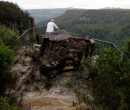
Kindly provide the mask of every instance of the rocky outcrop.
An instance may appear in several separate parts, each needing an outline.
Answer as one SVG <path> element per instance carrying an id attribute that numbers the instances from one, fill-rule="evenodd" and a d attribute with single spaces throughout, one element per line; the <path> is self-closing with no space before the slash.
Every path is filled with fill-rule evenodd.
<path id="1" fill-rule="evenodd" d="M 33 47 L 24 47 L 24 51 L 22 47 L 21 53 L 23 50 L 24 52 L 22 55 L 12 67 L 12 71 L 11 71 L 16 80 L 16 84 L 14 84 L 14 88 L 11 91 L 11 96 L 15 97 L 17 101 L 18 104 L 21 104 L 24 110 L 59 110 L 57 109 L 64 110 L 72 110 L 76 107 L 73 106 L 73 102 L 77 102 L 77 99 L 74 92 L 70 90 L 66 87 L 65 86 L 66 81 L 65 77 L 57 77 L 57 79 L 52 79 L 50 83 L 54 84 L 50 87 L 52 88 L 47 89 L 48 84 L 50 80 L 43 76 L 40 72 L 38 66 L 37 61 L 34 61 L 29 55 L 33 54 L 29 52 L 31 52 L 35 51 L 35 48 Z"/>
<path id="2" fill-rule="evenodd" d="M 76 108 L 72 105 L 78 102 L 78 98 L 77 100 L 76 95 L 69 87 L 69 89 L 65 86 L 68 82 L 68 84 L 71 83 L 64 78 L 68 77 L 66 79 L 71 78 L 70 75 L 66 75 L 66 77 L 57 76 L 58 75 L 64 71 L 65 71 L 67 65 L 68 66 L 72 66 L 74 67 L 70 69 L 77 69 L 80 65 L 81 60 L 88 58 L 90 54 L 89 53 L 91 48 L 90 44 L 92 44 L 88 38 L 74 38 L 74 37 L 70 35 L 65 38 L 66 39 L 62 38 L 61 40 L 54 40 L 50 39 L 47 37 L 43 39 L 43 41 L 42 46 L 36 44 L 32 46 L 28 46 L 21 49 L 17 55 L 16 61 L 12 67 L 12 71 L 11 71 L 16 80 L 16 84 L 14 84 L 14 88 L 12 89 L 11 94 L 15 95 L 17 98 L 18 103 L 22 104 L 24 106 L 25 110 L 59 110 L 57 109 L 64 110 L 72 110 Z M 51 88 L 46 88 L 51 85 L 49 85 L 50 77 L 55 77 L 56 75 L 57 77 L 53 79 L 51 79 L 52 83 Z M 62 37 L 67 35 L 69 34 L 62 33 Z M 47 78 L 43 75 L 45 75 L 49 78 Z"/>
<path id="3" fill-rule="evenodd" d="M 18 61 L 13 64 L 15 65 L 12 65 L 11 73 L 12 73 L 16 80 L 16 84 L 14 90 L 18 92 L 25 91 L 32 91 L 37 88 L 38 89 L 40 89 L 39 84 L 39 82 L 37 81 L 41 80 L 42 76 L 39 71 L 39 69 L 36 63 L 36 62 L 33 61 L 32 56 L 28 56 L 34 54 L 30 52 L 35 52 L 33 51 L 29 51 L 32 50 L 32 47 L 24 47 L 24 49 L 23 51 L 23 47 L 22 49 L 21 47 L 22 51 L 21 49 L 22 52 L 25 51 L 24 52 L 21 57 L 21 53 L 20 56 L 16 55 L 18 56 L 15 56 L 20 58 L 16 60 Z"/>
<path id="4" fill-rule="evenodd" d="M 79 37 L 75 37 L 71 35 L 64 31 L 58 31 L 54 32 L 45 36 L 42 43 L 40 52 L 41 52 L 39 56 L 39 64 L 40 70 L 42 74 L 48 77 L 54 77 L 59 74 L 63 72 L 64 71 L 66 71 L 65 67 L 68 66 L 72 66 L 71 70 L 76 70 L 79 68 L 81 60 L 85 59 L 92 56 L 92 55 L 94 51 L 94 40 L 93 40 L 89 38 Z"/>

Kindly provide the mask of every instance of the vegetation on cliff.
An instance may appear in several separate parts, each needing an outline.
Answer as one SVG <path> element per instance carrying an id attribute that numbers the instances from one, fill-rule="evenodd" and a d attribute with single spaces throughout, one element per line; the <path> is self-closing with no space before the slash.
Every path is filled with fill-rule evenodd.
<path id="1" fill-rule="evenodd" d="M 127 61 L 126 61 L 118 54 L 114 52 L 112 54 L 109 49 L 104 49 L 104 50 L 101 56 L 97 59 L 95 64 L 94 65 L 90 63 L 86 62 L 86 65 L 84 69 L 83 79 L 87 80 L 87 82 L 89 82 L 92 88 L 93 96 L 94 94 L 95 102 L 96 104 L 104 106 L 103 108 L 105 108 L 102 110 L 129 110 L 130 108 L 130 94 L 129 96 L 130 88 L 129 80 L 130 82 L 130 72 L 129 74 L 130 68 L 129 69 L 130 64 L 129 60 Z"/>
<path id="2" fill-rule="evenodd" d="M 23 31 L 33 26 L 33 22 L 34 22 L 32 17 L 31 17 L 27 11 L 23 12 L 25 11 L 21 10 L 17 4 L 12 4 L 14 3 L 8 2 L 0 1 L 0 24 L 2 24 L 8 27 L 14 31 L 19 32 L 17 33 L 22 34 Z"/>

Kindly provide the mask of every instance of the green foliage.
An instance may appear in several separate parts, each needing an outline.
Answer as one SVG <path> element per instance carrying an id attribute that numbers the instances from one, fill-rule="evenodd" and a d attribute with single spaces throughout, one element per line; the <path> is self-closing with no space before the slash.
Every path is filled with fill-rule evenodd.
<path id="1" fill-rule="evenodd" d="M 31 46 L 30 47 L 29 46 L 25 55 L 31 57 L 33 61 L 37 61 L 39 53 L 39 50 L 37 50 Z"/>
<path id="2" fill-rule="evenodd" d="M 1 67 L 0 72 L 1 70 L 0 74 L 2 71 L 8 70 L 8 66 L 10 66 L 13 60 L 14 55 L 12 50 L 8 48 L 0 41 L 0 69 Z"/>
<path id="3" fill-rule="evenodd" d="M 49 90 L 52 86 L 52 80 L 49 78 L 45 77 L 43 80 L 43 83 L 46 89 Z"/>
<path id="4" fill-rule="evenodd" d="M 25 11 L 25 12 L 18 7 L 20 6 L 17 6 L 17 5 L 10 2 L 8 2 L 0 1 L 0 24 L 2 24 L 7 26 L 13 30 L 14 30 L 14 29 L 19 31 L 19 34 L 21 34 L 24 30 L 33 26 L 33 18 L 29 16 L 29 13 Z"/>
<path id="5" fill-rule="evenodd" d="M 6 98 L 0 97 L 0 110 L 23 110 L 19 108 L 9 104 L 8 100 Z"/>
<path id="6" fill-rule="evenodd" d="M 74 83 L 74 80 L 72 79 L 66 79 L 65 86 L 69 87 L 73 87 Z"/>
<path id="7" fill-rule="evenodd" d="M 97 59 L 95 66 L 91 72 L 90 70 L 91 81 L 93 89 L 94 94 L 96 99 L 97 99 L 99 103 L 104 103 L 102 104 L 109 107 L 113 110 L 129 110 L 130 108 L 130 94 L 129 96 L 130 90 L 130 72 L 129 74 L 130 68 L 130 63 L 125 61 L 121 60 L 119 54 L 113 52 L 113 53 L 106 49 L 103 53 L 103 56 L 99 57 L 99 59 Z"/>
<path id="8" fill-rule="evenodd" d="M 0 80 L 0 94 L 4 93 L 6 89 L 6 88 L 11 82 L 12 77 L 10 73 L 9 72 L 10 67 L 12 63 L 14 56 L 13 51 L 5 46 L 0 39 L 0 77 L 1 75 Z"/>
<path id="9" fill-rule="evenodd" d="M 2 25 L 0 25 L 0 38 L 4 44 L 12 49 L 16 48 L 16 46 L 18 46 L 20 42 L 19 37 L 18 39 L 18 35 L 15 34 L 17 33 L 15 33 L 8 28 Z"/>

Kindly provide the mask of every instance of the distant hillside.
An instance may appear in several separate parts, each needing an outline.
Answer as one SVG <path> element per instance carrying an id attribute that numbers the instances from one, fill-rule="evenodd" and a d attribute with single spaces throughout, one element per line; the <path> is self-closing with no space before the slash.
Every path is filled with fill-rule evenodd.
<path id="1" fill-rule="evenodd" d="M 122 9 L 106 9 L 90 10 L 72 9 L 71 10 L 67 10 L 62 16 L 56 18 L 56 22 L 60 28 L 76 34 L 86 36 L 86 35 L 90 35 L 94 37 L 95 38 L 109 41 L 114 43 L 119 46 L 124 46 L 124 45 L 130 38 L 130 10 Z"/>
<path id="2" fill-rule="evenodd" d="M 112 42 L 118 46 L 122 47 L 125 45 L 126 41 L 130 40 L 130 10 L 128 9 L 99 9 L 95 10 L 75 9 L 71 9 L 69 10 L 68 10 L 63 14 L 55 19 L 56 24 L 60 27 L 60 28 L 72 33 L 84 36 L 89 35 L 97 39 L 106 40 Z M 42 25 L 46 24 L 47 21 L 43 21 L 39 24 Z"/>
<path id="3" fill-rule="evenodd" d="M 51 18 L 54 18 L 59 16 L 65 12 L 67 10 L 64 8 L 61 8 L 57 9 L 32 9 L 28 10 L 28 11 L 33 18 L 34 16 L 34 20 L 36 24 L 42 21 L 47 20 Z"/>

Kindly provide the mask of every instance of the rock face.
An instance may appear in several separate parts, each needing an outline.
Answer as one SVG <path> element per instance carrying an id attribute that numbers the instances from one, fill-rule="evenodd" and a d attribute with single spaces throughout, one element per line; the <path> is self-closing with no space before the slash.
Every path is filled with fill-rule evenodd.
<path id="1" fill-rule="evenodd" d="M 77 109 L 73 106 L 78 102 L 78 100 L 74 91 L 65 86 L 69 85 L 72 77 L 71 76 L 72 73 L 67 72 L 62 74 L 58 76 L 57 75 L 61 73 L 67 69 L 66 66 L 73 66 L 73 68 L 69 68 L 69 70 L 72 69 L 76 69 L 80 66 L 80 62 L 82 59 L 90 57 L 90 51 L 93 44 L 90 41 L 90 39 L 81 37 L 76 38 L 63 31 L 59 32 L 61 33 L 54 33 L 54 35 L 50 35 L 45 37 L 43 40 L 42 47 L 41 45 L 41 50 L 39 50 L 40 45 L 35 45 L 32 47 L 25 47 L 20 50 L 20 56 L 16 56 L 17 62 L 13 65 L 12 66 L 12 73 L 16 78 L 16 84 L 12 90 L 11 93 L 17 97 L 18 103 L 21 103 L 26 108 L 23 110 L 72 110 Z M 52 85 L 50 89 L 44 89 L 48 86 L 50 86 L 48 82 L 50 81 Z M 46 78 L 49 77 L 54 77 L 57 76 L 56 78 Z M 37 56 L 40 51 L 39 57 L 37 57 Z M 46 75 L 47 77 L 43 76 L 42 74 Z M 64 38 L 60 38 L 61 35 Z M 74 74 L 77 75 L 77 73 Z M 67 79 L 70 78 L 69 80 Z"/>
<path id="2" fill-rule="evenodd" d="M 59 74 L 70 69 L 77 70 L 79 68 L 81 60 L 84 58 L 86 59 L 87 58 L 90 56 L 90 52 L 92 56 L 92 52 L 93 54 L 91 47 L 95 48 L 91 45 L 94 45 L 93 41 L 91 44 L 91 40 L 89 38 L 79 37 L 75 37 L 71 35 L 64 31 L 59 31 L 51 34 L 47 35 L 43 38 L 43 41 L 41 47 L 39 63 L 41 73 L 45 75 L 46 76 L 50 77 L 54 77 Z M 71 66 L 71 68 L 67 69 L 66 70 L 66 66 Z"/>
<path id="3" fill-rule="evenodd" d="M 18 60 L 13 66 L 12 64 L 12 73 L 16 78 L 16 86 L 15 84 L 13 89 L 12 87 L 11 96 L 12 96 L 17 99 L 18 104 L 22 105 L 23 109 L 24 110 L 74 110 L 73 102 L 78 102 L 78 101 L 74 92 L 70 89 L 65 86 L 67 82 L 68 77 L 66 73 L 64 76 L 60 76 L 52 79 L 51 81 L 45 77 L 41 74 L 40 73 L 38 66 L 33 60 L 31 57 L 27 56 L 28 50 L 30 53 L 30 48 L 26 47 L 24 53 Z M 46 85 L 47 87 L 49 80 L 51 84 L 52 82 L 51 88 L 47 89 Z M 71 77 L 69 77 L 70 79 L 71 81 Z"/>
<path id="4" fill-rule="evenodd" d="M 37 88 L 40 89 L 38 81 L 41 80 L 41 79 L 43 75 L 41 75 L 37 66 L 33 60 L 32 57 L 31 57 L 27 55 L 28 51 L 30 51 L 30 48 L 29 47 L 25 47 L 23 50 L 23 48 L 20 50 L 25 52 L 21 55 L 23 56 L 19 56 L 19 58 L 15 64 L 13 66 L 12 64 L 11 72 L 13 76 L 14 76 L 16 80 L 16 84 L 14 90 L 18 92 L 16 93 L 19 93 L 23 91 L 32 91 Z"/>

